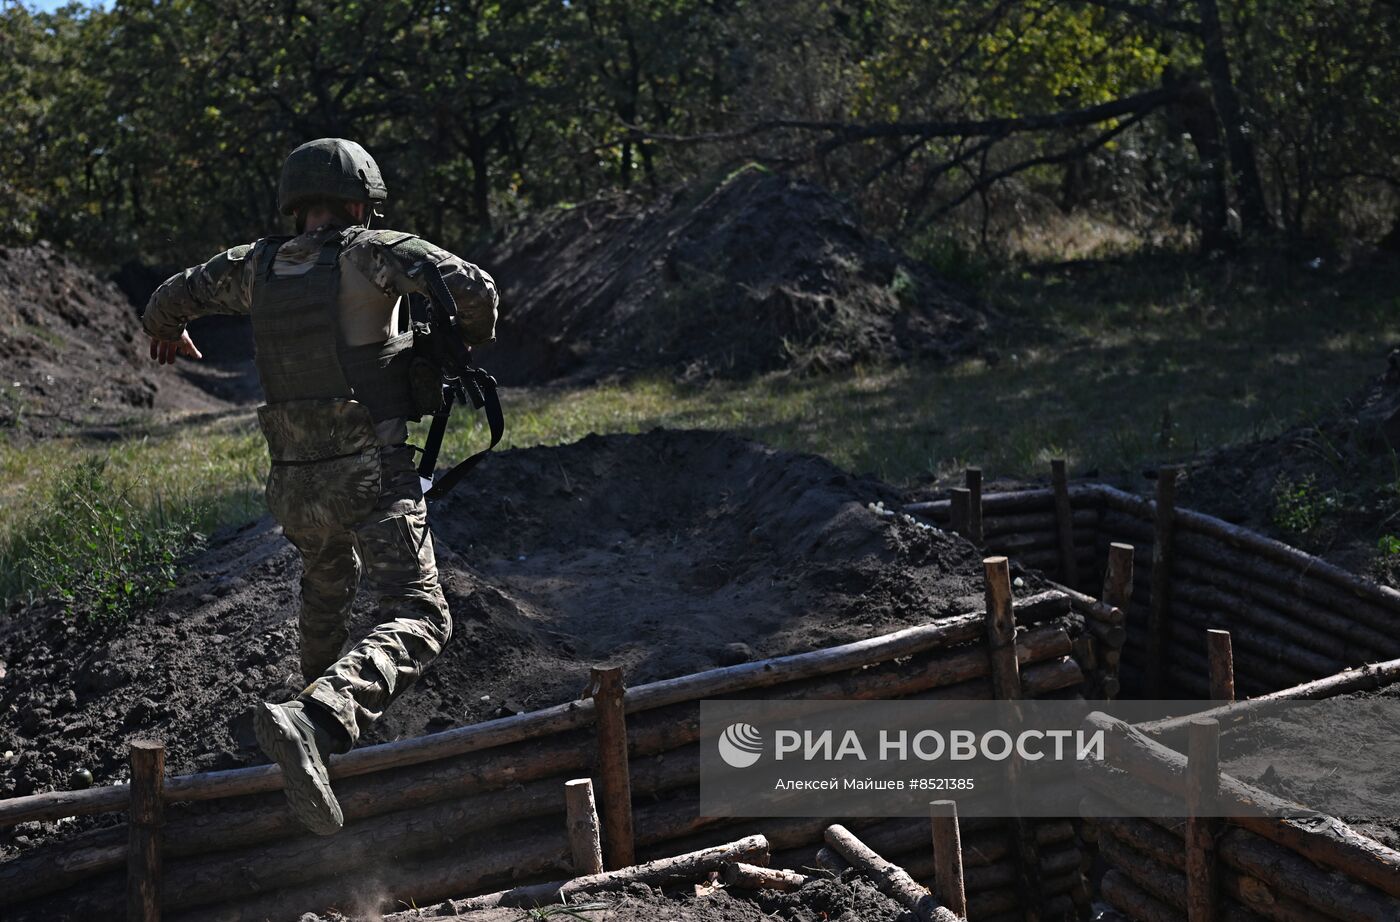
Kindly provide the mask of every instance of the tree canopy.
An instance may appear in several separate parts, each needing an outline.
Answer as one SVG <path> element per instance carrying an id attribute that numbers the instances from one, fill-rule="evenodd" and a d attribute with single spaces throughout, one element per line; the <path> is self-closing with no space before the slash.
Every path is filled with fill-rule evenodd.
<path id="1" fill-rule="evenodd" d="M 1249 235 L 1380 237 L 1391 225 L 1400 187 L 1400 5 L 1393 0 L 583 0 L 358 0 L 329 4 L 298 0 L 115 0 L 101 9 L 76 3 L 46 14 L 9 1 L 0 10 L 0 237 L 12 243 L 46 239 L 103 260 L 188 261 L 278 227 L 274 193 L 280 161 L 295 145 L 320 136 L 354 137 L 376 155 L 390 184 L 392 221 L 456 245 L 483 238 L 522 211 L 624 188 L 648 195 L 751 159 L 808 173 L 857 203 L 892 236 L 917 240 L 956 220 L 973 227 L 1004 202 L 1031 198 L 1063 208 L 1095 205 L 1140 223 L 1181 227 L 1212 249 Z"/>

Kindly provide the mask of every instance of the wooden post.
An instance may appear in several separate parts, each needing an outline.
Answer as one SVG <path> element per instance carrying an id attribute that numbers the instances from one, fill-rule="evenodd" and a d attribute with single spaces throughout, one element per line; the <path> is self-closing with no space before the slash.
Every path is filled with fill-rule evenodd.
<path id="1" fill-rule="evenodd" d="M 984 539 L 983 509 L 982 502 L 982 470 L 977 467 L 968 467 L 965 473 L 966 487 L 969 493 L 969 512 L 968 523 L 969 527 L 967 536 L 974 544 L 981 545 Z"/>
<path id="2" fill-rule="evenodd" d="M 580 876 L 604 873 L 599 817 L 596 808 L 592 782 L 590 777 L 565 781 L 565 791 L 567 826 L 571 848 L 574 868 Z"/>
<path id="3" fill-rule="evenodd" d="M 151 741 L 132 741 L 129 752 L 131 774 L 128 849 L 127 919 L 131 922 L 158 922 L 161 916 L 160 895 L 161 867 L 161 829 L 163 817 L 164 748 L 162 743 Z"/>
<path id="4" fill-rule="evenodd" d="M 963 870 L 959 824 L 957 816 L 956 801 L 950 800 L 931 801 L 930 808 L 935 874 L 935 896 L 940 902 L 958 916 L 963 918 L 967 917 L 967 901 Z"/>
<path id="5" fill-rule="evenodd" d="M 623 702 L 624 690 L 621 667 L 602 668 L 594 667 L 591 671 L 591 684 L 596 716 L 599 772 L 603 809 L 603 823 L 608 868 L 613 871 L 635 864 L 633 825 L 625 716 Z"/>
<path id="6" fill-rule="evenodd" d="M 950 527 L 952 531 L 966 537 L 970 536 L 970 491 L 966 488 L 953 488 L 950 492 Z"/>
<path id="7" fill-rule="evenodd" d="M 1231 639 L 1229 631 L 1218 629 L 1210 629 L 1206 631 L 1210 677 L 1210 699 L 1218 701 L 1235 702 L 1235 691 L 1234 670 Z"/>
<path id="8" fill-rule="evenodd" d="M 1006 557 L 995 556 L 984 559 L 988 652 L 992 676 L 993 696 L 996 700 L 1018 701 L 1023 697 L 1015 646 L 1015 624 L 1008 561 Z M 1016 847 L 1018 884 L 1022 895 L 1026 922 L 1039 922 L 1040 891 L 1038 851 L 1030 824 L 1020 816 L 1012 820 L 1012 834 Z M 1019 799 L 1020 759 L 1014 756 L 1007 764 L 1008 784 L 1013 804 Z"/>
<path id="9" fill-rule="evenodd" d="M 1102 592 L 1102 601 L 1111 606 L 1119 608 L 1126 615 L 1128 611 L 1133 587 L 1134 546 L 1126 543 L 1114 542 L 1109 545 L 1108 562 Z"/>
<path id="10" fill-rule="evenodd" d="M 1160 468 L 1157 481 L 1154 520 L 1154 540 L 1150 586 L 1147 679 L 1148 697 L 1161 698 L 1165 693 L 1165 671 L 1170 633 L 1169 622 L 1168 596 L 1170 581 L 1171 549 L 1178 468 L 1169 466 Z"/>
<path id="11" fill-rule="evenodd" d="M 1066 463 L 1064 459 L 1051 460 L 1052 478 L 1058 534 L 1058 544 L 1061 582 L 1072 588 L 1079 588 L 1079 583 L 1073 531 L 1073 514 L 1068 489 Z"/>
<path id="12" fill-rule="evenodd" d="M 1002 556 L 984 558 L 987 643 L 995 699 L 1018 700 L 1022 697 L 1018 663 L 1015 650 L 1015 626 L 1008 558 Z"/>
<path id="13" fill-rule="evenodd" d="M 1101 693 L 1104 700 L 1109 701 L 1115 698 L 1120 688 L 1118 673 L 1123 647 L 1126 641 L 1127 631 L 1126 622 L 1133 590 L 1134 568 L 1134 547 L 1130 544 L 1115 542 L 1110 544 L 1101 597 L 1106 605 L 1118 610 L 1124 620 L 1122 624 L 1113 625 L 1117 630 L 1096 629 L 1097 622 L 1090 626 L 1106 647 L 1103 653 L 1103 676 L 1101 686 Z"/>
<path id="14" fill-rule="evenodd" d="M 1188 922 L 1214 922 L 1218 917 L 1218 892 L 1219 886 L 1216 847 L 1219 780 L 1219 722 L 1211 719 L 1192 720 L 1189 726 L 1186 788 L 1188 813 L 1186 836 L 1187 905 Z"/>

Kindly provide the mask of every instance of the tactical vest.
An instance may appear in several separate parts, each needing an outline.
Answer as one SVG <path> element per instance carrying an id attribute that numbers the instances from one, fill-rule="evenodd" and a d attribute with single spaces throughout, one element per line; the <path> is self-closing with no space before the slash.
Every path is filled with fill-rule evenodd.
<path id="1" fill-rule="evenodd" d="M 413 358 L 413 331 L 400 332 L 386 341 L 351 347 L 344 343 L 339 317 L 338 296 L 340 275 L 339 256 L 343 248 L 367 231 L 351 227 L 325 242 L 311 270 L 295 276 L 275 276 L 273 266 L 278 249 L 288 238 L 270 238 L 260 247 L 251 297 L 251 314 L 257 367 L 268 405 L 329 398 L 352 399 L 366 407 L 375 422 L 393 418 L 418 416 L 410 391 L 410 368 Z"/>

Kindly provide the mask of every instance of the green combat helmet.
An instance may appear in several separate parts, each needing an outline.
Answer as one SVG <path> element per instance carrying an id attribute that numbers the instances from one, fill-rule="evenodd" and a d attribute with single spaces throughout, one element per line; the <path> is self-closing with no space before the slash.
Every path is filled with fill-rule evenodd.
<path id="1" fill-rule="evenodd" d="M 300 145 L 287 158 L 283 165 L 279 185 L 279 208 L 283 214 L 291 214 L 298 205 L 310 199 L 327 198 L 366 203 L 373 207 L 387 200 L 387 190 L 375 161 L 358 143 L 338 138 L 323 138 Z"/>

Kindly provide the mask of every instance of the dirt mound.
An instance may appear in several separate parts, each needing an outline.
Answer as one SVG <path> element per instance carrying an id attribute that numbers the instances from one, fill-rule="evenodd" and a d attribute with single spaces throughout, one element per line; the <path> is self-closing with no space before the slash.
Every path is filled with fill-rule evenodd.
<path id="1" fill-rule="evenodd" d="M 577 698 L 591 665 L 606 661 L 625 665 L 629 685 L 721 665 L 826 646 L 977 608 L 981 603 L 981 554 L 963 539 L 868 511 L 868 501 L 894 502 L 898 494 L 878 481 L 850 476 L 817 457 L 780 452 L 725 434 L 657 430 L 643 436 L 592 436 L 569 446 L 508 451 L 491 457 L 464 487 L 431 511 L 443 579 L 454 616 L 454 638 L 435 666 L 386 716 L 367 743 L 406 737 Z M 178 773 L 262 763 L 250 728 L 251 707 L 257 699 L 285 699 L 298 691 L 296 615 L 299 562 L 275 525 L 268 518 L 212 540 L 159 605 L 122 627 L 79 625 L 43 606 L 14 614 L 0 633 L 0 751 L 10 750 L 0 784 L 11 795 L 68 787 L 75 772 L 89 769 L 99 785 L 123 778 L 126 740 L 153 737 L 166 741 L 168 771 Z M 351 637 L 363 636 L 374 624 L 364 599 L 355 610 Z M 20 847 L 54 832 L 31 823 L 17 830 Z"/>
<path id="2" fill-rule="evenodd" d="M 482 351 L 482 361 L 507 383 L 537 383 L 563 378 L 581 382 L 610 374 L 660 370 L 683 379 L 745 376 L 777 370 L 842 367 L 858 361 L 927 355 L 945 358 L 972 351 L 987 322 L 984 313 L 969 306 L 967 296 L 860 227 L 849 209 L 814 185 L 750 167 L 712 188 L 692 184 L 651 205 L 618 195 L 547 213 L 519 227 L 479 260 L 503 286 L 498 343 Z"/>
<path id="3" fill-rule="evenodd" d="M 238 382 L 247 373 L 219 360 L 224 335 L 203 336 L 208 364 L 180 363 L 178 370 L 162 369 L 150 362 L 135 310 L 115 285 L 103 280 L 86 267 L 45 245 L 20 248 L 0 247 L 0 431 L 29 437 L 89 433 L 148 419 L 167 411 L 213 411 L 227 408 L 229 400 L 246 400 L 247 386 Z"/>
<path id="4" fill-rule="evenodd" d="M 1385 372 L 1369 382 L 1333 414 L 1275 437 L 1211 452 L 1189 464 L 1179 490 L 1178 502 L 1263 532 L 1310 551 L 1348 569 L 1369 574 L 1393 585 L 1400 585 L 1400 544 L 1389 554 L 1380 552 L 1377 544 L 1385 535 L 1400 535 L 1400 470 L 1396 458 L 1400 448 L 1400 347 L 1390 351 Z"/>

